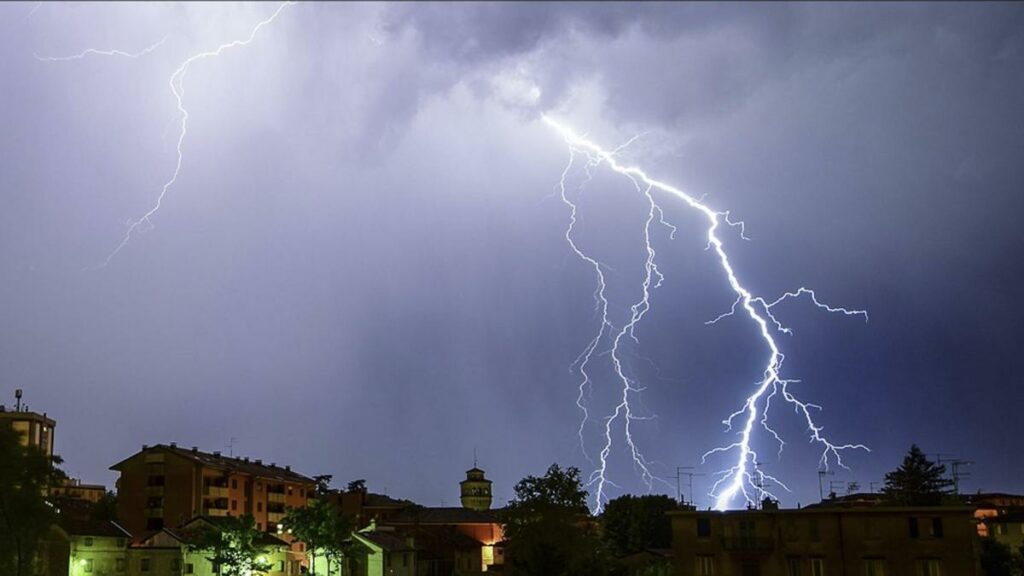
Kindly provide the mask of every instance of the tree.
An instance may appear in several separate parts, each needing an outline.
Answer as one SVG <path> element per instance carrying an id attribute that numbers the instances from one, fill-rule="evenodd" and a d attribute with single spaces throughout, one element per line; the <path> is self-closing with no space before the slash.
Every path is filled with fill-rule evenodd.
<path id="1" fill-rule="evenodd" d="M 601 517 L 603 530 L 602 537 L 611 552 L 616 556 L 624 556 L 642 551 L 648 548 L 671 548 L 671 521 L 666 513 L 677 508 L 676 502 L 670 497 L 663 495 L 651 495 L 639 496 L 625 495 L 608 502 Z"/>
<path id="2" fill-rule="evenodd" d="M 601 552 L 601 544 L 586 506 L 587 493 L 581 485 L 579 469 L 572 467 L 563 470 L 557 464 L 553 464 L 542 477 L 527 476 L 514 486 L 516 496 L 501 514 L 505 538 L 508 542 L 508 550 L 513 573 L 534 576 L 568 576 L 599 575 L 604 573 L 605 565 Z"/>
<path id="3" fill-rule="evenodd" d="M 267 557 L 269 550 L 257 543 L 263 535 L 256 527 L 252 515 L 236 516 L 228 516 L 218 520 L 216 525 L 205 525 L 190 534 L 188 547 L 192 551 L 206 553 L 209 560 L 221 576 L 252 576 L 268 572 L 272 567 Z"/>
<path id="4" fill-rule="evenodd" d="M 343 558 L 350 552 L 347 544 L 350 532 L 348 523 L 325 497 L 321 496 L 310 501 L 308 506 L 290 509 L 283 522 L 295 537 L 304 543 L 311 558 L 311 573 L 316 575 L 316 559 L 318 555 L 325 559 L 327 576 L 332 573 L 332 563 L 340 569 Z"/>
<path id="5" fill-rule="evenodd" d="M 1010 547 L 990 537 L 981 538 L 981 544 L 979 558 L 980 564 L 982 571 L 985 576 L 1019 576 L 1020 572 L 1015 569 L 1015 559 L 1011 551 Z"/>
<path id="6" fill-rule="evenodd" d="M 347 483 L 346 492 L 361 491 L 366 489 L 366 479 L 356 479 Z"/>
<path id="7" fill-rule="evenodd" d="M 54 522 L 56 515 L 55 509 L 45 498 L 47 489 L 59 484 L 64 475 L 55 465 L 60 463 L 60 458 L 47 456 L 41 449 L 21 445 L 20 434 L 9 426 L 0 424 L 0 574 L 25 576 L 31 573 L 31 567 L 39 541 Z"/>
<path id="8" fill-rule="evenodd" d="M 883 493 L 898 503 L 915 506 L 934 505 L 941 503 L 942 498 L 952 485 L 952 481 L 944 477 L 945 471 L 945 466 L 936 464 L 928 460 L 926 456 L 916 444 L 913 444 L 904 459 L 902 465 L 895 470 L 886 474 Z"/>

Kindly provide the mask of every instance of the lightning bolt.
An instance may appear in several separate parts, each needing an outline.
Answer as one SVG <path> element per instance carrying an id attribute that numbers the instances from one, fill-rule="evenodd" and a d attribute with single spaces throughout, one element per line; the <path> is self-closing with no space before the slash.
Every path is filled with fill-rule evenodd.
<path id="1" fill-rule="evenodd" d="M 89 48 L 75 55 L 63 56 L 41 56 L 34 54 L 37 60 L 49 62 L 59 62 L 77 60 L 83 59 L 91 55 L 106 56 L 118 56 L 136 59 L 141 57 L 155 50 L 166 42 L 168 36 L 164 36 L 161 40 L 142 50 L 134 53 L 127 52 L 119 49 L 103 50 L 93 48 Z"/>
<path id="2" fill-rule="evenodd" d="M 563 200 L 572 211 L 566 238 L 575 254 L 594 268 L 598 278 L 599 307 L 602 311 L 602 321 L 599 332 L 584 351 L 580 364 L 583 375 L 577 403 L 588 417 L 583 390 L 592 383 L 584 369 L 599 341 L 613 328 L 608 318 L 604 276 L 599 261 L 580 249 L 571 237 L 576 221 L 576 205 L 567 199 L 565 182 L 577 154 L 587 157 L 587 170 L 602 164 L 630 180 L 638 192 L 646 198 L 649 208 L 644 227 L 646 256 L 641 298 L 631 306 L 631 317 L 615 332 L 611 346 L 612 365 L 622 386 L 622 395 L 612 414 L 605 421 L 605 442 L 591 480 L 596 486 L 595 512 L 600 510 L 606 500 L 605 487 L 612 484 L 607 478 L 607 459 L 613 443 L 612 423 L 622 417 L 626 444 L 645 484 L 650 488 L 657 478 L 650 472 L 649 465 L 630 434 L 630 421 L 644 418 L 634 414 L 630 404 L 630 396 L 641 391 L 623 369 L 620 354 L 620 343 L 627 334 L 635 340 L 634 329 L 650 308 L 650 290 L 659 286 L 664 278 L 655 264 L 656 254 L 651 243 L 650 229 L 655 217 L 665 225 L 664 213 L 654 199 L 654 190 L 681 201 L 704 216 L 707 222 L 707 249 L 713 252 L 736 298 L 730 310 L 707 323 L 713 324 L 741 312 L 756 328 L 768 352 L 761 379 L 739 409 L 723 421 L 729 431 L 737 420 L 743 423 L 736 442 L 707 451 L 701 460 L 718 453 L 736 453 L 735 464 L 719 472 L 710 494 L 715 500 L 715 509 L 726 510 L 741 496 L 748 503 L 756 503 L 755 498 L 775 496 L 763 486 L 768 480 L 788 490 L 784 483 L 759 469 L 757 452 L 750 445 L 757 427 L 764 429 L 778 443 L 780 453 L 785 442 L 769 425 L 768 415 L 772 399 L 779 397 L 805 419 L 811 441 L 822 448 L 820 465 L 827 468 L 831 460 L 843 468 L 842 452 L 852 449 L 870 450 L 862 444 L 834 444 L 822 434 L 823 428 L 815 422 L 811 412 L 821 407 L 799 400 L 787 387 L 796 381 L 780 377 L 784 357 L 773 333 L 793 333 L 775 317 L 774 308 L 786 300 L 805 297 L 816 307 L 831 313 L 868 318 L 866 311 L 831 306 L 822 302 L 813 290 L 803 287 L 770 301 L 753 293 L 741 283 L 719 234 L 720 226 L 738 227 L 741 238 L 746 239 L 743 222 L 732 222 L 728 212 L 714 210 L 698 199 L 671 185 L 650 177 L 639 167 L 622 165 L 617 158 L 618 149 L 607 150 L 548 116 L 542 120 L 562 137 L 570 149 L 570 161 L 562 173 L 560 184 Z"/>
<path id="3" fill-rule="evenodd" d="M 162 188 L 153 206 L 138 219 L 130 220 L 125 235 L 116 247 L 97 268 L 105 268 L 130 241 L 135 233 L 145 225 L 151 227 L 151 219 L 159 211 L 167 194 L 178 178 L 183 162 L 183 146 L 187 133 L 189 113 L 184 104 L 184 79 L 191 66 L 199 61 L 219 56 L 222 52 L 234 48 L 246 46 L 252 42 L 261 29 L 274 22 L 285 8 L 297 2 L 287 1 L 279 5 L 271 15 L 258 23 L 251 29 L 247 37 L 222 44 L 212 50 L 197 53 L 184 60 L 171 75 L 168 83 L 176 102 L 177 109 L 180 115 L 180 129 L 176 144 L 176 161 L 173 172 Z M 165 42 L 165 38 L 145 49 L 135 53 L 118 50 L 102 50 L 90 48 L 72 56 L 50 57 L 35 56 L 40 60 L 52 62 L 78 60 L 93 55 L 138 58 L 154 50 Z"/>

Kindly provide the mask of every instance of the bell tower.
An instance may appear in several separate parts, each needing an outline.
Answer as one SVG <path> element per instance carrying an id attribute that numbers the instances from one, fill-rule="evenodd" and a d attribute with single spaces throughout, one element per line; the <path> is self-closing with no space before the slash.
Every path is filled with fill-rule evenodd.
<path id="1" fill-rule="evenodd" d="M 461 503 L 464 508 L 479 511 L 485 511 L 490 509 L 492 501 L 492 482 L 485 478 L 485 472 L 475 466 L 466 472 L 466 479 L 460 482 L 461 496 Z"/>

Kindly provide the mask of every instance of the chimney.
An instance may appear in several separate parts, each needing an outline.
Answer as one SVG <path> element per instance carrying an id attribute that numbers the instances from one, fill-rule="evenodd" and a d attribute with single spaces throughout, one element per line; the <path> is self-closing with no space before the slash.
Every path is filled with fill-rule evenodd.
<path id="1" fill-rule="evenodd" d="M 198 449 L 196 446 L 192 446 L 194 447 L 191 447 L 191 452 L 194 454 L 198 453 Z"/>
<path id="2" fill-rule="evenodd" d="M 148 449 L 149 448 L 148 445 L 144 444 L 142 446 L 142 450 L 144 451 Z"/>
<path id="3" fill-rule="evenodd" d="M 286 465 L 285 468 L 286 471 L 291 471 L 291 469 L 290 465 Z"/>
<path id="4" fill-rule="evenodd" d="M 221 453 L 220 451 L 216 451 L 212 454 L 216 457 L 221 457 Z"/>
<path id="5" fill-rule="evenodd" d="M 263 465 L 263 463 L 262 459 L 256 459 L 255 462 L 258 465 Z"/>
<path id="6" fill-rule="evenodd" d="M 176 442 L 171 442 L 170 445 L 171 448 L 177 448 L 177 446 Z"/>

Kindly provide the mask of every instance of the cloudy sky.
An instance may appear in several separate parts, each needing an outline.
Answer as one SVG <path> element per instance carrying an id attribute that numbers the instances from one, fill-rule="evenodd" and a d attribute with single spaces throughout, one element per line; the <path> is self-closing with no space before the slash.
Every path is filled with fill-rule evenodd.
<path id="1" fill-rule="evenodd" d="M 182 116 L 168 81 L 188 58 L 247 37 L 279 7 L 273 4 L 4 4 L 0 8 L 0 390 L 6 400 L 23 387 L 29 407 L 57 418 L 57 445 L 71 475 L 112 485 L 111 465 L 147 444 L 170 442 L 249 455 L 344 481 L 364 477 L 372 489 L 434 505 L 458 503 L 457 484 L 477 453 L 502 505 L 516 480 L 557 462 L 590 472 L 619 391 L 606 339 L 596 349 L 584 401 L 594 420 L 580 428 L 576 358 L 598 331 L 594 270 L 565 241 L 571 213 L 557 192 L 570 149 L 540 118 L 547 113 L 610 149 L 638 136 L 619 157 L 746 223 L 747 242 L 733 228 L 721 232 L 740 278 L 755 293 L 770 299 L 804 285 L 830 303 L 869 311 L 871 321 L 831 314 L 794 299 L 774 309 L 794 334 L 776 334 L 793 394 L 823 407 L 814 417 L 836 443 L 863 443 L 826 482 L 879 482 L 914 441 L 929 453 L 975 461 L 963 489 L 1019 491 L 1024 319 L 1019 300 L 1024 243 L 1018 224 L 1024 204 L 1024 8 L 1009 4 L 297 4 L 286 7 L 247 44 L 190 63 L 179 84 L 188 117 L 180 171 L 159 209 L 103 267 L 132 224 L 153 207 L 175 169 Z M 632 434 L 660 482 L 653 489 L 674 494 L 676 466 L 693 466 L 696 502 L 704 507 L 714 472 L 730 465 L 735 456 L 700 456 L 735 439 L 720 421 L 742 406 L 762 371 L 768 353 L 750 321 L 737 316 L 707 327 L 735 299 L 706 241 L 706 224 L 693 209 L 663 194 L 656 198 L 676 233 L 658 222 L 649 233 L 664 280 L 620 357 L 634 384 Z M 567 196 L 579 205 L 573 240 L 606 267 L 610 319 L 620 327 L 641 292 L 647 203 L 628 180 L 597 166 L 589 179 L 578 162 L 567 174 Z M 808 443 L 806 424 L 780 402 L 771 417 L 786 445 L 783 454 L 763 429 L 754 438 L 762 468 L 790 486 L 773 490 L 790 506 L 817 499 L 819 447 Z M 646 491 L 624 441 L 618 420 L 608 460 L 609 496 Z"/>

